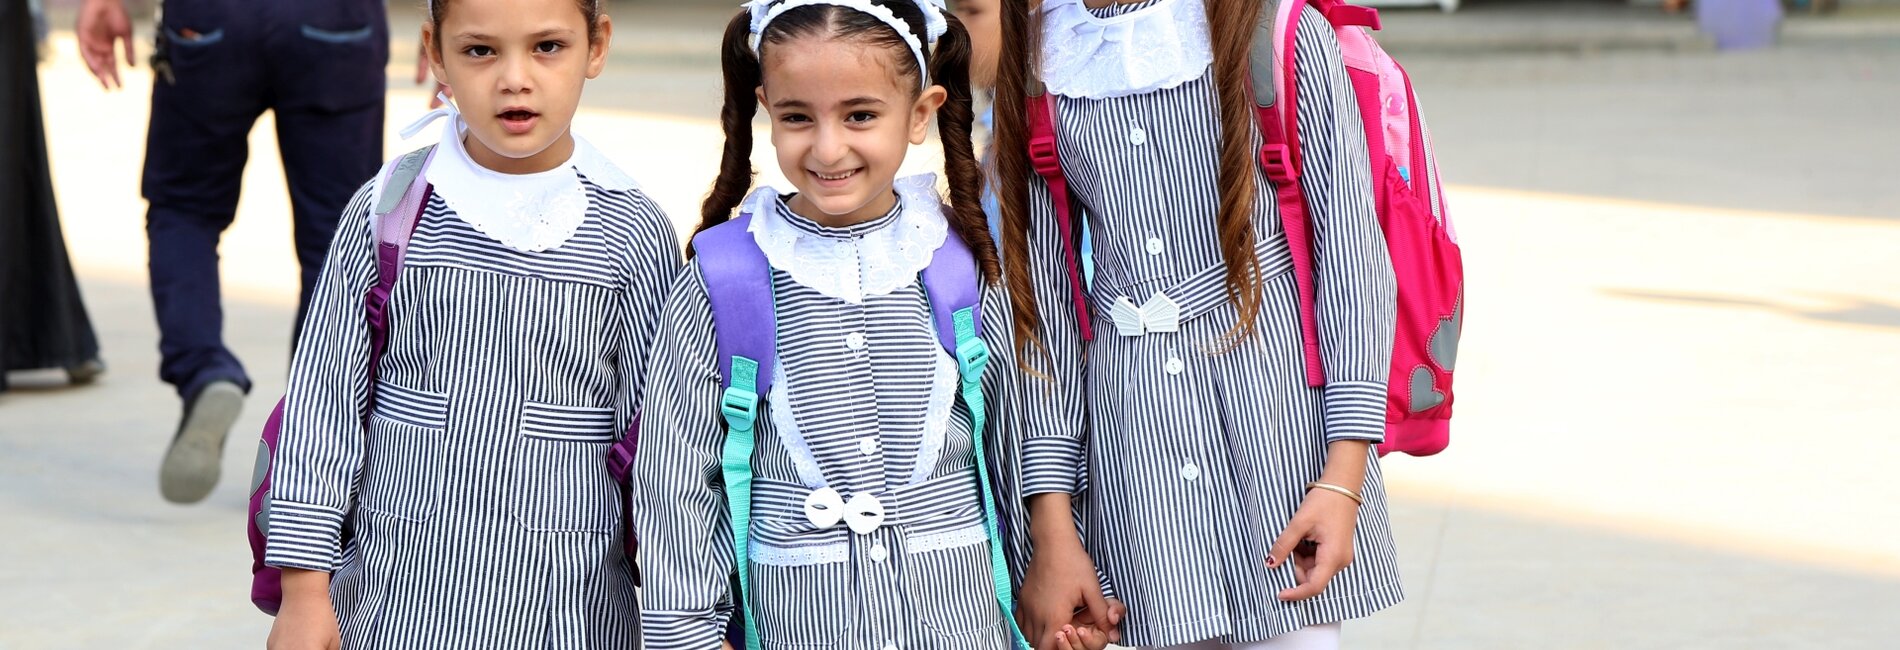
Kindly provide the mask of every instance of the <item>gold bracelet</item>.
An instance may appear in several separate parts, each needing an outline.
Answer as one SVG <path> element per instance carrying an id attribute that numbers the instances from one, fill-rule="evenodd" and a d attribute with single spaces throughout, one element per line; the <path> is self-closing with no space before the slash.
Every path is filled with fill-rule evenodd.
<path id="1" fill-rule="evenodd" d="M 1309 491 L 1313 489 L 1321 489 L 1337 493 L 1345 496 L 1349 498 L 1359 505 L 1363 506 L 1364 501 L 1360 495 L 1349 489 L 1336 485 L 1316 481 L 1307 483 L 1306 487 Z"/>

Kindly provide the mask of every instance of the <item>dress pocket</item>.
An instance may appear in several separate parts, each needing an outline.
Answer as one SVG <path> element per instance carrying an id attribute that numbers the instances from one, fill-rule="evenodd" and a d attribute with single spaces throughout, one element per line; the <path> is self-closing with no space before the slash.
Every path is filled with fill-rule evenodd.
<path id="1" fill-rule="evenodd" d="M 916 620 L 935 637 L 960 641 L 956 645 L 974 647 L 981 645 L 973 639 L 985 637 L 1002 622 L 1000 606 L 996 599 L 990 565 L 989 544 L 985 542 L 903 555 L 903 583 Z"/>
<path id="2" fill-rule="evenodd" d="M 445 432 L 448 416 L 447 395 L 379 382 L 375 389 L 375 404 L 367 433 L 358 506 L 364 510 L 412 522 L 425 522 L 435 512 L 445 460 Z"/>
<path id="3" fill-rule="evenodd" d="M 537 531 L 612 532 L 621 517 L 621 491 L 606 467 L 606 452 L 616 438 L 614 408 L 565 406 L 525 401 L 521 412 L 520 435 L 514 475 L 514 508 L 517 519 L 528 529 Z"/>
<path id="4" fill-rule="evenodd" d="M 751 562 L 752 594 L 756 602 L 749 613 L 757 616 L 759 634 L 765 648 L 793 648 L 804 649 L 827 648 L 838 645 L 857 616 L 858 603 L 857 586 L 853 584 L 851 563 L 841 562 L 793 566 L 779 566 Z"/>

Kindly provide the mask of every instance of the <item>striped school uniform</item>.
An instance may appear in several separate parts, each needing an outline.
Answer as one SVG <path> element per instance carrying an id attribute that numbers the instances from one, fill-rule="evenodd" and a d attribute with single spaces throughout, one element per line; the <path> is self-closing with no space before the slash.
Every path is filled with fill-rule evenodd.
<path id="1" fill-rule="evenodd" d="M 766 649 L 1005 648 L 1010 634 L 996 602 L 967 408 L 958 397 L 957 363 L 941 348 L 919 274 L 949 232 L 929 175 L 898 180 L 900 204 L 883 217 L 845 228 L 829 228 L 792 212 L 774 190 L 761 189 L 746 201 L 754 235 L 771 264 L 777 329 L 778 375 L 758 410 L 748 565 L 753 599 L 749 610 Z M 676 279 L 653 352 L 636 473 L 636 520 L 645 585 L 643 619 L 648 649 L 716 648 L 733 607 L 734 548 L 719 463 L 727 429 L 721 414 L 721 365 L 706 287 L 696 261 Z M 845 501 L 874 497 L 886 513 L 881 521 L 853 517 L 822 527 L 804 514 L 807 496 L 822 488 L 834 490 Z M 1008 348 L 1007 299 L 993 286 L 981 296 L 985 340 L 995 352 Z M 987 402 L 1006 401 L 1013 361 L 1003 355 L 993 359 L 982 381 Z"/>
<path id="2" fill-rule="evenodd" d="M 1275 596 L 1296 583 L 1291 565 L 1268 570 L 1267 552 L 1320 474 L 1331 440 L 1381 440 L 1386 379 L 1393 335 L 1393 274 L 1374 209 L 1360 119 L 1334 34 L 1319 14 L 1308 8 L 1297 27 L 1301 133 L 1306 151 L 1299 179 L 1310 199 L 1316 256 L 1320 347 L 1328 384 L 1314 389 L 1305 380 L 1295 281 L 1273 189 L 1262 171 L 1255 174 L 1254 238 L 1261 271 L 1261 309 L 1253 336 L 1230 348 L 1224 343 L 1239 315 L 1225 295 L 1223 258 L 1217 240 L 1217 159 L 1220 137 L 1204 8 L 1199 0 L 1162 0 L 1087 11 L 1077 0 L 1044 3 L 1044 81 L 1058 103 L 1060 158 L 1093 237 L 1096 274 L 1089 292 L 1096 337 L 1086 344 L 1079 336 L 1059 231 L 1047 187 L 1038 176 L 1031 181 L 1033 279 L 1051 360 L 1031 359 L 1054 382 L 1022 393 L 1033 401 L 1023 447 L 1024 493 L 1080 493 L 1087 550 L 1128 608 L 1123 642 L 1141 646 L 1259 641 L 1302 628 L 1371 614 L 1403 598 L 1377 460 L 1369 461 L 1350 565 L 1317 597 L 1292 604 Z"/>
<path id="3" fill-rule="evenodd" d="M 427 173 L 435 189 L 417 226 L 389 305 L 389 340 L 371 391 L 363 295 L 376 282 L 375 182 L 359 191 L 344 215 L 313 301 L 292 368 L 274 480 L 267 565 L 333 572 L 331 590 L 345 648 L 631 648 L 639 643 L 636 592 L 623 534 L 624 492 L 605 468 L 605 451 L 633 422 L 653 320 L 680 261 L 676 235 L 662 211 L 628 178 L 578 138 L 573 162 L 543 174 L 512 177 L 481 169 L 466 157 L 457 126 L 451 123 Z M 545 193 L 519 190 L 524 185 L 564 188 Z"/>

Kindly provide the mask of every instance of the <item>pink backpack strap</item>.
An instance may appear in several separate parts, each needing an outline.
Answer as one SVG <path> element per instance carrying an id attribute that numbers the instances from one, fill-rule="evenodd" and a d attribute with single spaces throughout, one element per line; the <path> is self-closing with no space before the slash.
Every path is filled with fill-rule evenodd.
<path id="1" fill-rule="evenodd" d="M 1256 118 L 1263 137 L 1260 161 L 1275 190 L 1277 204 L 1292 255 L 1300 309 L 1300 322 L 1308 384 L 1318 387 L 1326 383 L 1320 354 L 1316 312 L 1316 290 L 1312 243 L 1309 236 L 1308 207 L 1298 178 L 1301 167 L 1301 152 L 1297 125 L 1298 89 L 1296 62 L 1297 20 L 1309 0 L 1280 0 L 1269 26 L 1264 25 L 1258 31 L 1254 46 L 1251 81 L 1255 86 Z M 1258 87 L 1264 83 L 1274 90 L 1263 93 Z"/>
<path id="2" fill-rule="evenodd" d="M 1027 98 L 1028 148 L 1032 166 L 1047 184 L 1060 230 L 1079 330 L 1084 341 L 1092 340 L 1092 324 L 1077 249 L 1071 199 L 1067 183 L 1061 165 L 1057 137 L 1057 103 L 1054 97 L 1033 82 L 1034 87 Z"/>

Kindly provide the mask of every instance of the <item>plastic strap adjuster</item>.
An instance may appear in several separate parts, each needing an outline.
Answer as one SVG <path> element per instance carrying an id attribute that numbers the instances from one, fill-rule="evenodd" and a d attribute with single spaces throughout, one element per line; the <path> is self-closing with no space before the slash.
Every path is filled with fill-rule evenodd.
<path id="1" fill-rule="evenodd" d="M 1045 177 L 1061 173 L 1061 167 L 1058 147 L 1054 137 L 1046 136 L 1031 137 L 1028 146 L 1028 151 L 1032 166 L 1037 173 Z"/>
<path id="2" fill-rule="evenodd" d="M 1291 150 L 1283 144 L 1264 145 L 1260 152 L 1260 160 L 1269 178 L 1276 182 L 1283 183 L 1296 180 L 1298 175 L 1291 165 Z"/>

